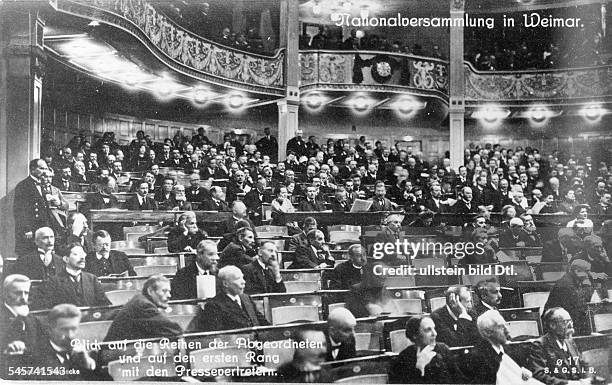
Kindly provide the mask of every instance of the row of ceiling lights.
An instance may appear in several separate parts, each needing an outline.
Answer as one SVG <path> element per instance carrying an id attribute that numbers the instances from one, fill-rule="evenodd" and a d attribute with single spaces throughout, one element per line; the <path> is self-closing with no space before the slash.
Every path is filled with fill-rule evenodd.
<path id="1" fill-rule="evenodd" d="M 528 119 L 531 125 L 535 127 L 541 127 L 547 124 L 550 119 L 559 116 L 563 114 L 563 110 L 552 109 L 545 105 L 539 104 L 535 104 L 531 106 L 526 110 L 513 113 L 507 108 L 493 104 L 488 104 L 474 111 L 471 115 L 472 118 L 476 119 L 484 126 L 490 128 L 496 127 L 504 120 L 508 118 L 512 115 L 513 118 L 524 118 Z M 603 116 L 610 114 L 612 111 L 609 110 L 596 103 L 592 103 L 585 106 L 579 110 L 579 114 L 587 123 L 594 124 L 599 122 Z"/>
<path id="2" fill-rule="evenodd" d="M 402 95 L 394 97 L 389 97 L 381 99 L 377 99 L 366 93 L 356 93 L 349 96 L 332 97 L 321 92 L 310 92 L 301 97 L 302 103 L 307 110 L 315 113 L 321 111 L 324 107 L 329 105 L 350 108 L 355 115 L 364 115 L 369 113 L 373 108 L 388 109 L 395 111 L 397 115 L 403 118 L 411 118 L 419 111 L 424 109 L 428 103 L 410 95 Z"/>
<path id="3" fill-rule="evenodd" d="M 176 81 L 165 72 L 159 75 L 143 69 L 133 62 L 120 55 L 112 46 L 85 36 L 81 36 L 56 44 L 47 39 L 47 44 L 56 49 L 58 53 L 74 65 L 100 78 L 120 84 L 128 90 L 142 89 L 150 92 L 161 100 L 169 100 L 173 98 L 185 98 L 191 100 L 196 107 L 202 107 L 210 102 L 225 103 L 228 109 L 239 110 L 258 100 L 246 96 L 242 93 L 233 92 L 228 95 L 213 92 L 203 83 L 191 85 Z"/>

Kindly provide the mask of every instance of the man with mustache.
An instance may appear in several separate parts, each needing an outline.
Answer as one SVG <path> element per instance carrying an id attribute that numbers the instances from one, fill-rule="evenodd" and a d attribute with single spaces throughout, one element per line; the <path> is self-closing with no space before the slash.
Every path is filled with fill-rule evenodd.
<path id="1" fill-rule="evenodd" d="M 26 276 L 19 274 L 14 274 L 6 277 L 3 284 L 4 303 L 0 310 L 0 358 L 10 366 L 20 366 L 28 363 L 35 348 L 42 335 L 42 331 L 40 323 L 37 318 L 29 314 L 28 302 L 31 283 L 30 279 Z M 3 378 L 7 378 L 7 373 L 3 373 Z"/>
<path id="2" fill-rule="evenodd" d="M 543 316 L 543 323 L 548 332 L 533 342 L 533 347 L 529 352 L 529 362 L 534 378 L 546 384 L 563 385 L 570 385 L 591 384 L 591 379 L 587 378 L 588 370 L 588 365 L 584 362 L 581 354 L 573 339 L 574 329 L 571 316 L 566 310 L 560 307 L 554 307 L 546 311 Z"/>
<path id="3" fill-rule="evenodd" d="M 65 264 L 65 269 L 58 271 L 55 276 L 49 279 L 41 290 L 37 291 L 37 299 L 35 302 L 41 309 L 49 309 L 59 304 L 70 303 L 80 307 L 106 306 L 111 304 L 105 294 L 97 277 L 93 274 L 84 271 L 86 258 L 86 254 L 81 245 L 76 243 L 72 243 L 62 248 L 59 253 Z"/>

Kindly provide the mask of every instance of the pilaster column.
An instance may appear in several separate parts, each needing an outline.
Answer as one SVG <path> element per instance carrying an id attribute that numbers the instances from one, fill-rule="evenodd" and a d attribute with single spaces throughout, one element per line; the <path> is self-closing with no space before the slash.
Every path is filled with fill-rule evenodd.
<path id="1" fill-rule="evenodd" d="M 46 60 L 42 47 L 44 22 L 39 17 L 36 8 L 30 8 L 22 3 L 0 5 L 0 216 L 0 252 L 4 257 L 11 256 L 14 249 L 14 223 L 12 211 L 14 186 L 28 175 L 28 165 L 29 161 L 40 156 L 42 109 L 42 87 Z"/>
<path id="2" fill-rule="evenodd" d="M 456 169 L 463 164 L 464 146 L 465 146 L 464 131 L 465 104 L 464 95 L 464 69 L 463 65 L 464 51 L 464 28 L 460 26 L 450 26 L 450 46 L 449 75 L 450 79 L 449 100 L 450 155 L 451 167 Z M 450 18 L 464 18 L 464 0 L 451 0 L 450 5 Z"/>
<path id="3" fill-rule="evenodd" d="M 286 85 L 287 89 L 285 98 L 277 103 L 278 107 L 278 160 L 281 161 L 286 158 L 286 145 L 288 140 L 295 136 L 295 133 L 298 128 L 298 120 L 299 100 L 300 96 L 299 89 L 300 73 L 299 50 L 299 23 L 298 0 L 281 0 L 281 9 L 280 36 L 281 47 L 286 49 L 285 54 Z"/>

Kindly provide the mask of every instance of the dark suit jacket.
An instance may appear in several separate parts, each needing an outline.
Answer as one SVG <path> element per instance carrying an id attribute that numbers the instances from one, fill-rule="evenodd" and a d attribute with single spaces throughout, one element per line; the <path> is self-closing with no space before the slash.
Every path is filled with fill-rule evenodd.
<path id="1" fill-rule="evenodd" d="M 416 345 L 409 346 L 405 349 L 396 357 L 391 366 L 389 372 L 389 383 L 396 383 L 433 384 L 441 384 L 462 383 L 466 381 L 458 368 L 452 353 L 447 345 L 443 343 L 436 343 L 434 349 L 437 354 L 431 360 L 425 368 L 425 375 L 421 376 L 420 370 L 416 368 L 417 356 L 417 349 Z"/>
<path id="2" fill-rule="evenodd" d="M 71 180 L 68 183 L 68 188 L 65 188 L 63 181 L 60 179 L 53 179 L 52 184 L 52 185 L 56 187 L 61 191 L 76 192 L 80 192 L 81 190 L 80 186 L 78 184 Z"/>
<path id="3" fill-rule="evenodd" d="M 290 251 L 295 251 L 298 247 L 302 246 L 306 246 L 308 245 L 308 241 L 306 236 L 307 235 L 302 232 L 291 237 L 288 242 L 287 250 Z"/>
<path id="4" fill-rule="evenodd" d="M 470 314 L 472 317 L 472 321 L 461 318 L 455 321 L 448 312 L 447 307 L 444 306 L 431 312 L 431 317 L 435 324 L 436 331 L 438 335 L 436 341 L 446 344 L 451 347 L 462 346 L 472 346 L 480 337 L 476 325 L 476 314 Z M 455 324 L 458 328 L 455 330 Z"/>
<path id="5" fill-rule="evenodd" d="M 0 306 L 0 357 L 5 357 L 4 352 L 9 344 L 15 341 L 21 341 L 25 344 L 26 349 L 22 358 L 27 362 L 30 358 L 40 342 L 44 334 L 41 324 L 38 319 L 32 315 L 24 317 L 15 317 L 6 306 L 3 302 Z"/>
<path id="6" fill-rule="evenodd" d="M 499 370 L 501 359 L 487 340 L 481 340 L 468 355 L 465 361 L 462 370 L 465 376 L 474 384 L 495 384 L 496 382 L 497 371 Z M 508 353 L 507 344 L 504 348 L 505 354 Z M 510 353 L 510 357 L 514 359 L 514 358 Z"/>
<path id="7" fill-rule="evenodd" d="M 313 203 L 305 199 L 299 203 L 298 207 L 298 211 L 322 211 L 326 209 L 324 204 L 323 203 L 316 200 Z"/>
<path id="8" fill-rule="evenodd" d="M 470 203 L 470 207 L 467 206 L 465 202 L 461 199 L 459 199 L 454 206 L 455 213 L 460 214 L 473 213 L 477 213 L 478 211 L 478 205 L 476 202 L 472 201 Z"/>
<path id="9" fill-rule="evenodd" d="M 12 274 L 21 274 L 26 276 L 33 280 L 47 280 L 49 279 L 64 268 L 65 264 L 61 258 L 54 253 L 53 254 L 53 258 L 49 266 L 45 267 L 37 250 L 33 252 L 18 258 L 13 268 Z"/>
<path id="10" fill-rule="evenodd" d="M 346 290 L 350 289 L 352 285 L 356 284 L 362 281 L 362 275 L 364 271 L 368 267 L 363 267 L 362 269 L 358 269 L 354 267 L 350 260 L 345 262 L 341 263 L 337 266 L 333 270 L 330 278 L 329 289 L 334 290 Z"/>
<path id="11" fill-rule="evenodd" d="M 260 193 L 256 188 L 252 188 L 245 196 L 243 201 L 247 208 L 251 217 L 255 214 L 261 215 L 262 211 L 261 208 L 264 201 L 264 193 L 261 193 L 262 197 L 260 200 Z"/>
<path id="12" fill-rule="evenodd" d="M 132 266 L 126 254 L 120 251 L 114 250 L 109 251 L 109 257 L 110 267 L 108 272 L 107 270 L 107 275 L 112 274 L 120 274 L 127 271 L 130 276 L 135 276 L 137 275 Z M 104 275 L 104 273 L 101 261 L 96 256 L 95 251 L 86 255 L 86 264 L 85 271 L 89 272 L 99 277 Z"/>
<path id="13" fill-rule="evenodd" d="M 392 202 L 387 198 L 384 198 L 382 204 L 378 198 L 374 197 L 375 198 L 372 198 L 373 203 L 369 210 L 369 211 L 373 212 L 380 211 L 390 211 L 394 210 Z"/>
<path id="14" fill-rule="evenodd" d="M 257 311 L 254 304 L 248 295 L 244 294 L 240 294 L 241 308 L 223 292 L 221 292 L 206 304 L 203 311 L 198 313 L 194 321 L 195 327 L 195 331 L 207 331 L 226 330 L 251 327 L 256 326 L 267 326 L 269 323 L 262 314 Z"/>
<path id="15" fill-rule="evenodd" d="M 321 264 L 325 262 L 330 267 L 334 267 L 334 261 L 332 258 L 330 253 L 320 249 L 316 254 L 310 245 L 298 247 L 295 252 L 294 261 L 289 267 L 289 269 L 305 269 L 314 268 Z"/>
<path id="16" fill-rule="evenodd" d="M 517 247 L 518 242 L 524 242 L 524 247 L 534 247 L 538 246 L 536 242 L 531 238 L 530 238 L 528 234 L 523 231 L 519 232 L 518 239 L 515 239 L 510 229 L 506 229 L 500 234 L 499 239 L 499 247 Z"/>
<path id="17" fill-rule="evenodd" d="M 592 287 L 587 287 L 580 289 L 572 274 L 568 272 L 562 278 L 557 281 L 551 290 L 549 297 L 545 305 L 545 310 L 555 307 L 561 307 L 568 311 L 573 321 L 574 327 L 577 335 L 587 335 L 591 333 L 589 318 L 587 314 L 587 302 L 589 302 L 593 291 Z M 583 292 L 581 296 L 580 290 Z"/>
<path id="18" fill-rule="evenodd" d="M 238 221 L 233 216 L 223 222 L 221 226 L 221 235 L 226 234 L 232 233 L 232 235 L 235 231 L 234 227 L 235 225 Z M 241 220 L 246 220 L 250 225 L 251 229 L 253 229 L 255 237 L 256 238 L 257 238 L 257 234 L 255 230 L 255 226 L 252 221 L 248 218 L 245 218 Z M 221 249 L 221 246 L 218 247 Z"/>
<path id="19" fill-rule="evenodd" d="M 326 361 L 335 361 L 353 358 L 356 356 L 356 344 L 355 339 L 353 335 L 350 341 L 345 344 L 341 344 L 338 348 L 338 352 L 336 358 L 333 358 L 331 341 L 328 333 L 326 333 L 326 338 L 327 354 Z"/>
<path id="20" fill-rule="evenodd" d="M 546 384 L 557 385 L 567 385 L 568 381 L 573 380 L 579 380 L 586 377 L 587 373 L 582 374 L 583 367 L 587 371 L 587 364 L 582 360 L 582 356 L 575 343 L 572 338 L 564 340 L 568 349 L 567 353 L 557 345 L 556 337 L 549 333 L 534 341 L 529 352 L 529 368 L 533 373 L 534 378 Z M 561 366 L 558 362 L 562 362 Z"/>
<path id="21" fill-rule="evenodd" d="M 200 205 L 200 210 L 205 211 L 220 211 L 218 212 L 227 211 L 231 211 L 231 210 L 228 205 L 225 201 L 219 201 L 219 203 L 218 204 L 214 202 L 212 198 L 208 198 L 208 199 L 203 200 L 201 206 Z"/>
<path id="22" fill-rule="evenodd" d="M 39 308 L 46 309 L 50 309 L 56 305 L 64 303 L 71 303 L 78 307 L 106 306 L 111 304 L 105 294 L 97 277 L 94 275 L 85 271 L 81 272 L 81 278 L 80 282 L 83 294 L 82 298 L 78 296 L 71 278 L 64 268 L 45 283 L 43 289 L 38 292 L 39 297 L 35 304 L 40 304 Z"/>
<path id="23" fill-rule="evenodd" d="M 127 303 L 116 316 L 108 331 L 104 341 L 113 341 L 126 339 L 130 340 L 133 339 L 161 337 L 170 337 L 179 335 L 183 332 L 180 325 L 168 319 L 164 311 L 159 309 L 148 297 L 142 294 L 137 294 Z"/>
<path id="24" fill-rule="evenodd" d="M 221 253 L 219 261 L 219 268 L 229 265 L 233 265 L 239 267 L 239 268 L 243 266 L 252 262 L 255 254 L 255 250 L 244 250 L 243 246 L 234 242 L 229 243 Z"/>
<path id="25" fill-rule="evenodd" d="M 197 298 L 197 282 L 196 277 L 199 273 L 195 261 L 185 267 L 178 270 L 171 282 L 171 291 L 172 299 L 176 300 L 183 299 L 192 299 Z M 220 288 L 220 282 L 217 280 L 217 292 Z"/>
<path id="26" fill-rule="evenodd" d="M 32 240 L 25 239 L 25 233 L 30 232 L 34 233 L 39 227 L 50 226 L 51 220 L 47 203 L 45 199 L 38 191 L 36 183 L 31 177 L 27 178 L 18 183 L 15 189 L 15 196 L 13 206 L 13 212 L 15 220 L 15 251 L 20 255 L 36 249 Z"/>
<path id="27" fill-rule="evenodd" d="M 286 289 L 283 280 L 277 283 L 273 274 L 270 269 L 264 270 L 258 261 L 254 259 L 254 261 L 242 267 L 242 270 L 246 284 L 244 291 L 247 294 L 274 293 L 285 293 Z"/>
<path id="28" fill-rule="evenodd" d="M 76 356 L 71 356 L 70 360 L 66 361 L 62 364 L 59 359 L 56 352 L 51 345 L 48 337 L 46 337 L 40 340 L 32 358 L 32 366 L 37 367 L 66 368 L 64 374 L 55 373 L 50 375 L 43 375 L 27 377 L 31 380 L 47 381 L 51 380 L 62 381 L 73 381 L 112 380 L 108 375 L 102 371 L 100 362 L 96 362 L 96 369 L 93 371 L 83 369 L 83 365 Z M 97 361 L 97 354 L 93 353 L 88 353 L 91 358 Z"/>
<path id="29" fill-rule="evenodd" d="M 197 249 L 197 245 L 203 240 L 208 238 L 206 232 L 199 230 L 194 234 L 189 233 L 186 235 L 183 234 L 183 230 L 179 227 L 175 227 L 169 232 L 168 237 L 167 246 L 168 244 L 168 251 L 172 253 L 181 252 L 188 246 L 189 246 L 195 250 Z"/>
<path id="30" fill-rule="evenodd" d="M 281 365 L 276 372 L 277 378 L 277 382 L 282 383 L 329 383 L 333 382 L 333 377 L 324 366 L 319 370 L 312 372 L 304 372 L 295 367 L 292 362 L 288 362 L 288 363 Z"/>
<path id="31" fill-rule="evenodd" d="M 208 191 L 201 187 L 194 191 L 191 187 L 190 188 L 186 188 L 186 193 L 185 191 L 187 201 L 192 202 L 201 202 L 210 197 L 210 193 Z"/>
<path id="32" fill-rule="evenodd" d="M 344 207 L 335 197 L 330 201 L 331 209 L 334 212 L 349 212 L 351 209 L 351 204 L 348 200 L 344 202 Z"/>
<path id="33" fill-rule="evenodd" d="M 155 202 L 151 197 L 146 197 L 142 205 L 139 204 L 138 196 L 134 196 L 127 200 L 125 205 L 126 209 L 131 210 L 157 210 L 158 208 L 157 202 Z"/>
<path id="34" fill-rule="evenodd" d="M 435 213 L 445 213 L 450 211 L 448 205 L 443 203 L 439 202 L 439 206 L 436 206 L 435 202 L 432 198 L 428 198 L 425 202 L 425 207 Z"/>

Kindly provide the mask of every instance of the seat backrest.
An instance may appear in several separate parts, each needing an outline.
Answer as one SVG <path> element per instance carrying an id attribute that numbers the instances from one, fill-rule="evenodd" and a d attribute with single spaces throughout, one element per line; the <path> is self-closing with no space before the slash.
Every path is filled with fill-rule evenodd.
<path id="1" fill-rule="evenodd" d="M 102 341 L 106 335 L 113 321 L 109 320 L 104 321 L 84 322 L 80 324 L 77 332 L 76 339 L 81 340 L 86 340 L 93 341 L 95 340 Z"/>
<path id="2" fill-rule="evenodd" d="M 113 290 L 105 293 L 112 305 L 123 305 L 129 301 L 134 296 L 141 292 L 140 290 Z"/>
<path id="3" fill-rule="evenodd" d="M 593 315 L 593 319 L 594 331 L 597 332 L 607 331 L 612 330 L 612 313 L 601 313 L 599 314 L 595 314 Z"/>
<path id="4" fill-rule="evenodd" d="M 564 276 L 566 272 L 562 271 L 548 271 L 546 272 L 542 272 L 542 279 L 545 281 L 554 281 L 558 280 Z"/>
<path id="5" fill-rule="evenodd" d="M 412 262 L 413 266 L 417 269 L 424 268 L 429 265 L 440 268 L 445 266 L 446 261 L 442 258 L 417 258 L 412 260 Z"/>
<path id="6" fill-rule="evenodd" d="M 134 267 L 134 271 L 136 272 L 138 276 L 150 276 L 156 274 L 160 274 L 171 275 L 176 273 L 177 269 L 176 265 L 146 265 L 144 266 L 138 266 Z"/>
<path id="7" fill-rule="evenodd" d="M 511 321 L 507 322 L 509 332 L 512 338 L 515 338 L 521 336 L 526 336 L 539 337 L 540 335 L 537 321 L 533 320 L 521 320 L 517 321 Z"/>
<path id="8" fill-rule="evenodd" d="M 375 333 L 366 332 L 362 333 L 355 333 L 356 351 L 363 351 L 378 350 L 381 348 L 380 343 L 380 333 Z"/>
<path id="9" fill-rule="evenodd" d="M 305 305 L 300 306 L 288 306 L 278 307 L 271 309 L 272 321 L 273 325 L 290 323 L 296 321 L 320 321 L 319 306 Z"/>
<path id="10" fill-rule="evenodd" d="M 527 293 L 523 293 L 523 307 L 540 307 L 540 315 L 544 314 L 543 313 L 544 307 L 548 299 L 550 292 L 531 292 Z"/>
<path id="11" fill-rule="evenodd" d="M 446 305 L 446 298 L 444 297 L 435 297 L 429 299 L 430 305 L 430 311 L 433 311 Z"/>
<path id="12" fill-rule="evenodd" d="M 334 310 L 338 308 L 344 308 L 346 307 L 346 303 L 345 302 L 341 302 L 339 303 L 332 303 L 328 305 L 328 313 L 330 313 Z"/>
<path id="13" fill-rule="evenodd" d="M 598 375 L 605 378 L 609 378 L 610 374 L 610 369 L 611 351 L 608 346 L 608 348 L 603 348 L 593 349 L 582 351 L 582 355 L 585 362 L 588 362 L 589 366 L 593 368 Z"/>
<path id="14" fill-rule="evenodd" d="M 108 372 L 114 381 L 133 381 L 147 376 L 146 373 L 150 371 L 159 374 L 155 377 L 176 377 L 176 368 L 171 358 L 164 363 L 153 363 L 149 362 L 148 357 L 142 356 L 144 357 L 139 357 L 139 362 L 121 362 L 118 360 L 108 362 Z"/>
<path id="15" fill-rule="evenodd" d="M 384 282 L 384 286 L 387 287 L 414 287 L 415 285 L 415 278 L 416 277 L 407 275 L 408 276 L 389 276 L 385 277 Z"/>
<path id="16" fill-rule="evenodd" d="M 156 254 L 165 254 L 169 253 L 168 247 L 167 246 L 165 247 L 156 247 L 153 249 L 153 253 Z"/>
<path id="17" fill-rule="evenodd" d="M 366 374 L 368 375 L 355 376 L 343 378 L 338 380 L 334 381 L 334 383 L 361 384 L 388 384 L 388 374 Z"/>
<path id="18" fill-rule="evenodd" d="M 331 243 L 354 242 L 359 243 L 361 234 L 360 231 L 329 231 L 329 238 Z"/>
<path id="19" fill-rule="evenodd" d="M 421 299 L 410 298 L 408 299 L 403 298 L 401 299 L 394 299 L 393 301 L 401 313 L 419 314 L 423 312 L 422 302 Z"/>
<path id="20" fill-rule="evenodd" d="M 315 291 L 320 290 L 320 281 L 286 281 L 285 286 L 288 293 L 303 292 L 308 291 Z"/>
<path id="21" fill-rule="evenodd" d="M 266 225 L 262 226 L 256 226 L 255 229 L 259 237 L 273 236 L 277 236 L 288 235 L 288 230 L 286 226 L 279 226 Z"/>
<path id="22" fill-rule="evenodd" d="M 391 348 L 391 352 L 398 353 L 402 351 L 407 347 L 412 345 L 413 343 L 406 337 L 405 333 L 405 329 L 392 330 L 394 331 L 389 332 L 389 336 Z"/>
<path id="23" fill-rule="evenodd" d="M 321 279 L 321 274 L 319 271 L 307 272 L 292 272 L 291 270 L 287 271 L 280 272 L 286 284 L 289 281 L 317 281 Z"/>

